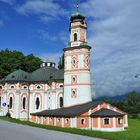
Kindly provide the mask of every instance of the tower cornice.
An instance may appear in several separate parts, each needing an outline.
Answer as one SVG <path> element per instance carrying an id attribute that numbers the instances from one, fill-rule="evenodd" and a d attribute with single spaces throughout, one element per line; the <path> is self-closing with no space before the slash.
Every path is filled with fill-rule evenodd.
<path id="1" fill-rule="evenodd" d="M 70 27 L 69 26 L 69 31 L 71 31 L 71 29 L 75 29 L 79 27 L 83 29 L 87 29 L 88 28 L 81 25 L 76 25 L 78 26 Z"/>
<path id="2" fill-rule="evenodd" d="M 80 49 L 86 48 L 86 49 L 90 50 L 91 48 L 91 46 L 87 45 L 81 45 L 79 46 L 72 47 L 64 48 L 63 50 L 64 52 L 69 50 Z"/>

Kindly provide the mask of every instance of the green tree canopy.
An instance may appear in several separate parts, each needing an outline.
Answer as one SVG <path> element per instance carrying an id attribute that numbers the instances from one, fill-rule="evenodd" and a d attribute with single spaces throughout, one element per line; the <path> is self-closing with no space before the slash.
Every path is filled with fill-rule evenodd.
<path id="1" fill-rule="evenodd" d="M 138 94 L 134 91 L 132 92 L 130 92 L 127 97 L 124 103 L 124 109 L 127 111 L 125 112 L 129 112 L 128 113 L 133 115 L 134 114 L 140 114 L 140 95 Z"/>
<path id="2" fill-rule="evenodd" d="M 140 94 L 136 93 L 138 92 L 133 91 L 131 92 L 127 95 L 125 99 L 121 100 L 112 100 L 108 99 L 107 102 L 113 105 L 114 106 L 115 106 L 120 109 L 123 110 L 123 111 L 128 113 L 129 115 L 130 116 L 135 118 L 138 117 L 140 118 Z"/>
<path id="3" fill-rule="evenodd" d="M 58 69 L 64 69 L 64 53 L 60 58 L 58 64 Z"/>
<path id="4" fill-rule="evenodd" d="M 26 56 L 21 52 L 19 51 L 11 51 L 7 49 L 3 50 L 1 50 L 0 53 L 0 79 L 4 78 L 6 76 L 10 73 L 16 70 L 21 69 L 28 72 L 31 72 L 39 68 L 41 63 L 42 63 L 41 59 L 37 57 L 36 57 L 32 54 L 30 54 Z"/>

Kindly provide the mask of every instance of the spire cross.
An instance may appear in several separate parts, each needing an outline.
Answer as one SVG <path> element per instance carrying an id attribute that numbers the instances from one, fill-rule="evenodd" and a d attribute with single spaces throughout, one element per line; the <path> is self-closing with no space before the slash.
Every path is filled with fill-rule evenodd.
<path id="1" fill-rule="evenodd" d="M 77 7 L 77 12 L 79 12 L 79 4 L 77 2 L 76 9 Z"/>

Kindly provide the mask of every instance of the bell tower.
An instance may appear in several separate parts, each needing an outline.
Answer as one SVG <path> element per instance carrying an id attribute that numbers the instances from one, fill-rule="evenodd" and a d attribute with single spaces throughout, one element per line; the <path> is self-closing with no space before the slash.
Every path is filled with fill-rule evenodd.
<path id="1" fill-rule="evenodd" d="M 91 89 L 90 70 L 89 62 L 90 60 L 90 50 L 91 48 L 88 44 L 87 46 L 86 37 L 87 25 L 85 20 L 85 16 L 78 11 L 78 4 L 77 7 L 77 11 L 76 13 L 71 15 L 70 21 L 70 25 L 69 29 L 70 33 L 70 41 L 68 44 L 67 48 L 64 48 L 64 107 L 72 106 L 85 103 L 92 101 L 91 93 Z"/>
<path id="2" fill-rule="evenodd" d="M 84 15 L 82 15 L 82 14 L 78 12 L 79 11 L 78 8 L 79 7 L 77 4 L 77 12 L 74 14 L 72 14 L 70 21 L 70 29 L 69 27 L 70 35 L 70 39 L 71 47 L 80 46 L 81 43 L 86 42 L 86 32 L 87 26 L 86 24 Z"/>

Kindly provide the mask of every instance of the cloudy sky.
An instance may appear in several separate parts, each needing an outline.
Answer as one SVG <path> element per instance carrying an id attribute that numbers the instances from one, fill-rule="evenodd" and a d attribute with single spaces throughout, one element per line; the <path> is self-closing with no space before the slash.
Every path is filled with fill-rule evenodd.
<path id="1" fill-rule="evenodd" d="M 134 90 L 140 92 L 140 77 L 136 74 L 140 74 L 140 20 L 139 16 L 140 10 L 140 0 L 79 0 L 80 12 L 86 15 L 88 26 L 88 43 L 92 46 L 91 55 L 91 62 L 92 84 L 93 94 L 95 91 L 95 97 L 106 96 L 111 96 L 122 95 Z M 69 34 L 68 30 L 69 24 L 69 19 L 70 15 L 76 11 L 75 4 L 77 0 L 7 0 L 0 0 L 0 50 L 7 48 L 11 50 L 17 50 L 21 51 L 26 55 L 32 53 L 37 56 L 44 60 L 48 59 L 57 62 L 61 54 L 63 49 L 66 45 L 69 40 Z"/>

